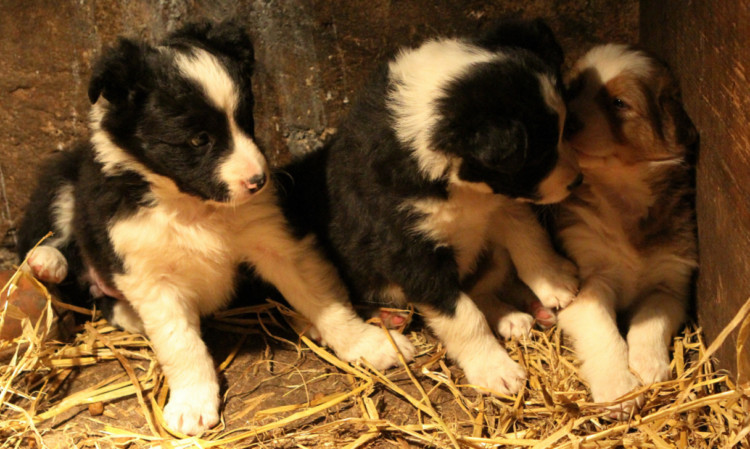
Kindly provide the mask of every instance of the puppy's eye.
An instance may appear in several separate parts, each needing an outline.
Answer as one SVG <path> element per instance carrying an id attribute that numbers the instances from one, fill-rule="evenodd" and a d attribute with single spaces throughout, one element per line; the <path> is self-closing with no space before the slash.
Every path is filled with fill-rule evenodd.
<path id="1" fill-rule="evenodd" d="M 190 138 L 188 142 L 190 146 L 194 148 L 199 149 L 203 148 L 211 143 L 211 137 L 207 132 L 203 131 Z"/>
<path id="2" fill-rule="evenodd" d="M 623 110 L 629 108 L 629 106 L 626 102 L 619 98 L 615 97 L 612 101 L 612 105 L 617 109 Z"/>

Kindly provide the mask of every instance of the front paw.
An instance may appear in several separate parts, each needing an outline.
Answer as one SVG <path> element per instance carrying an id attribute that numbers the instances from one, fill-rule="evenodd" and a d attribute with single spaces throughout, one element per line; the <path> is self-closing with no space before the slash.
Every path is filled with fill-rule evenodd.
<path id="1" fill-rule="evenodd" d="M 204 387 L 188 388 L 170 392 L 170 399 L 164 409 L 164 418 L 169 429 L 191 436 L 198 435 L 219 423 L 219 407 L 218 386 L 209 385 Z"/>
<path id="2" fill-rule="evenodd" d="M 398 364 L 399 360 L 396 349 L 394 348 L 384 330 L 376 326 L 368 325 L 363 323 L 364 329 L 362 333 L 357 337 L 349 341 L 346 348 L 334 348 L 340 358 L 345 361 L 350 362 L 355 362 L 360 359 L 366 359 L 375 369 L 382 370 Z M 388 331 L 391 337 L 406 361 L 412 361 L 416 353 L 416 349 L 409 339 L 405 336 L 395 331 Z"/>
<path id="3" fill-rule="evenodd" d="M 544 270 L 534 276 L 533 280 L 527 284 L 545 307 L 562 309 L 572 302 L 578 293 L 579 287 L 579 281 L 577 275 L 577 269 L 575 265 L 566 259 L 558 258 L 556 262 L 547 266 Z"/>
<path id="4" fill-rule="evenodd" d="M 638 409 L 643 403 L 643 396 L 640 395 L 634 398 L 622 401 L 617 400 L 628 393 L 641 386 L 640 382 L 629 370 L 613 370 L 604 373 L 595 380 L 591 380 L 590 383 L 593 400 L 598 403 L 614 403 L 605 407 L 609 412 L 608 416 L 613 419 L 622 420 L 628 419 L 634 411 Z"/>
<path id="5" fill-rule="evenodd" d="M 534 318 L 530 315 L 520 311 L 514 310 L 502 315 L 498 320 L 496 330 L 504 339 L 527 337 L 534 323 Z"/>
<path id="6" fill-rule="evenodd" d="M 484 357 L 477 358 L 470 362 L 461 364 L 465 374 L 467 382 L 483 390 L 488 390 L 490 393 L 511 396 L 519 392 L 525 383 L 526 379 L 526 373 L 523 367 L 511 359 L 504 350 L 492 354 L 488 354 Z"/>
<path id="7" fill-rule="evenodd" d="M 669 360 L 669 356 L 665 348 L 632 346 L 629 350 L 629 365 L 632 371 L 634 371 L 644 385 L 648 385 L 670 379 L 671 375 L 671 370 Z"/>

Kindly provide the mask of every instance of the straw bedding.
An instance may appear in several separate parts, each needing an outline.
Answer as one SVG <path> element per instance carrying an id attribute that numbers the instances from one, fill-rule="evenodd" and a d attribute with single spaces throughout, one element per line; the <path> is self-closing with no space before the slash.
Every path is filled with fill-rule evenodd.
<path id="1" fill-rule="evenodd" d="M 738 356 L 748 358 L 750 351 L 740 345 L 750 336 L 750 299 L 711 347 L 705 347 L 700 329 L 689 325 L 673 340 L 673 380 L 641 389 L 647 400 L 641 412 L 626 422 L 611 422 L 589 400 L 586 387 L 577 375 L 575 358 L 556 329 L 536 331 L 528 338 L 506 342 L 510 354 L 528 369 L 528 386 L 515 397 L 491 397 L 463 384 L 462 374 L 446 360 L 440 344 L 420 325 L 406 331 L 420 351 L 415 361 L 380 373 L 365 362 L 357 366 L 346 364 L 313 342 L 290 331 L 291 310 L 270 300 L 263 304 L 227 310 L 208 320 L 204 331 L 223 379 L 224 404 L 220 426 L 196 439 L 173 434 L 164 428 L 160 413 L 169 392 L 146 338 L 117 330 L 95 317 L 73 329 L 75 335 L 59 339 L 71 313 L 94 317 L 95 312 L 61 304 L 38 283 L 34 285 L 47 299 L 47 308 L 38 321 L 24 320 L 23 335 L 11 341 L 0 341 L 0 448 L 211 448 L 474 448 L 497 447 L 520 448 L 712 448 L 749 447 L 750 419 L 750 385 L 737 386 L 727 374 L 713 369 L 711 356 L 733 330 L 740 328 Z M 17 272 L 0 293 L 3 297 L 24 274 Z M 0 324 L 19 311 L 6 307 L 0 317 Z"/>

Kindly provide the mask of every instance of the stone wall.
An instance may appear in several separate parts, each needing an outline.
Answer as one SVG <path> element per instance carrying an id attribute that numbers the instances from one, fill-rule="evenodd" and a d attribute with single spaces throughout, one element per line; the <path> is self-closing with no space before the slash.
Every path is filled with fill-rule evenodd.
<path id="1" fill-rule="evenodd" d="M 5 247 L 13 245 L 9 230 L 21 214 L 27 200 L 40 158 L 86 136 L 87 84 L 92 62 L 119 34 L 156 41 L 181 23 L 199 18 L 222 19 L 231 17 L 244 22 L 255 41 L 258 69 L 254 87 L 257 97 L 257 137 L 276 163 L 284 160 L 290 152 L 302 152 L 317 146 L 346 110 L 347 104 L 372 69 L 399 46 L 415 44 L 430 36 L 472 33 L 494 19 L 507 16 L 546 17 L 571 59 L 596 42 L 637 40 L 638 8 L 637 0 L 522 0 L 498 2 L 477 1 L 295 0 L 262 1 L 258 0 L 134 0 L 129 2 L 93 0 L 1 0 L 0 9 L 0 231 Z"/>

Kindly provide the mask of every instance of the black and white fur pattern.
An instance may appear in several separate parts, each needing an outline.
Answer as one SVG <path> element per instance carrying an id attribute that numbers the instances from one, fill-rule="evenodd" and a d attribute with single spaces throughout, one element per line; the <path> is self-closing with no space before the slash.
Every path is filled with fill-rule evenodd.
<path id="1" fill-rule="evenodd" d="M 578 289 L 574 266 L 553 252 L 548 236 L 538 224 L 527 203 L 550 203 L 563 200 L 580 173 L 561 140 L 565 112 L 557 70 L 562 54 L 549 28 L 540 21 L 504 23 L 479 40 L 435 39 L 413 49 L 405 49 L 379 71 L 353 107 L 329 145 L 287 168 L 295 180 L 289 200 L 298 204 L 291 209 L 303 214 L 293 221 L 303 228 L 313 223 L 356 301 L 372 304 L 415 303 L 454 360 L 463 368 L 469 383 L 498 394 L 514 394 L 525 381 L 525 370 L 510 358 L 493 333 L 478 305 L 488 311 L 494 328 L 510 335 L 513 324 L 528 331 L 532 319 L 497 300 L 512 261 L 521 277 L 548 307 L 566 306 Z M 481 259 L 490 261 L 489 268 L 478 281 L 468 284 Z"/>
<path id="2" fill-rule="evenodd" d="M 670 376 L 669 342 L 683 320 L 691 288 L 691 277 L 697 265 L 697 256 L 692 191 L 692 162 L 698 134 L 681 104 L 677 81 L 664 64 L 646 53 L 624 45 L 609 44 L 594 48 L 576 63 L 570 76 L 569 120 L 565 136 L 576 151 L 585 181 L 562 205 L 556 221 L 558 237 L 564 250 L 578 266 L 582 282 L 580 293 L 572 304 L 560 312 L 558 322 L 564 333 L 573 339 L 574 348 L 582 363 L 581 374 L 590 386 L 594 401 L 609 403 L 639 386 L 667 380 Z M 612 418 L 627 418 L 642 398 L 610 405 Z M 616 319 L 618 315 L 627 321 L 626 339 L 621 336 Z"/>
<path id="3" fill-rule="evenodd" d="M 249 264 L 260 277 L 274 285 L 297 310 L 307 317 L 341 358 L 352 362 L 364 356 L 380 370 L 398 362 L 397 353 L 382 330 L 364 323 L 354 312 L 334 268 L 320 254 L 312 237 L 301 239 L 292 235 L 278 202 L 266 159 L 253 138 L 253 98 L 250 83 L 254 53 L 249 39 L 240 27 L 228 23 L 213 25 L 207 23 L 188 26 L 172 34 L 158 47 L 123 39 L 101 59 L 94 72 L 88 93 L 94 105 L 90 115 L 91 143 L 58 154 L 46 165 L 21 227 L 19 252 L 23 256 L 50 228 L 56 235 L 28 255 L 28 269 L 45 282 L 64 283 L 84 282 L 94 296 L 106 295 L 120 299 L 114 307 L 113 321 L 131 331 L 146 331 L 170 386 L 170 397 L 163 414 L 169 427 L 184 434 L 198 434 L 219 422 L 219 385 L 213 362 L 200 334 L 200 318 L 227 304 L 234 291 L 239 264 Z M 405 336 L 394 332 L 393 337 L 408 360 L 415 350 Z"/>

